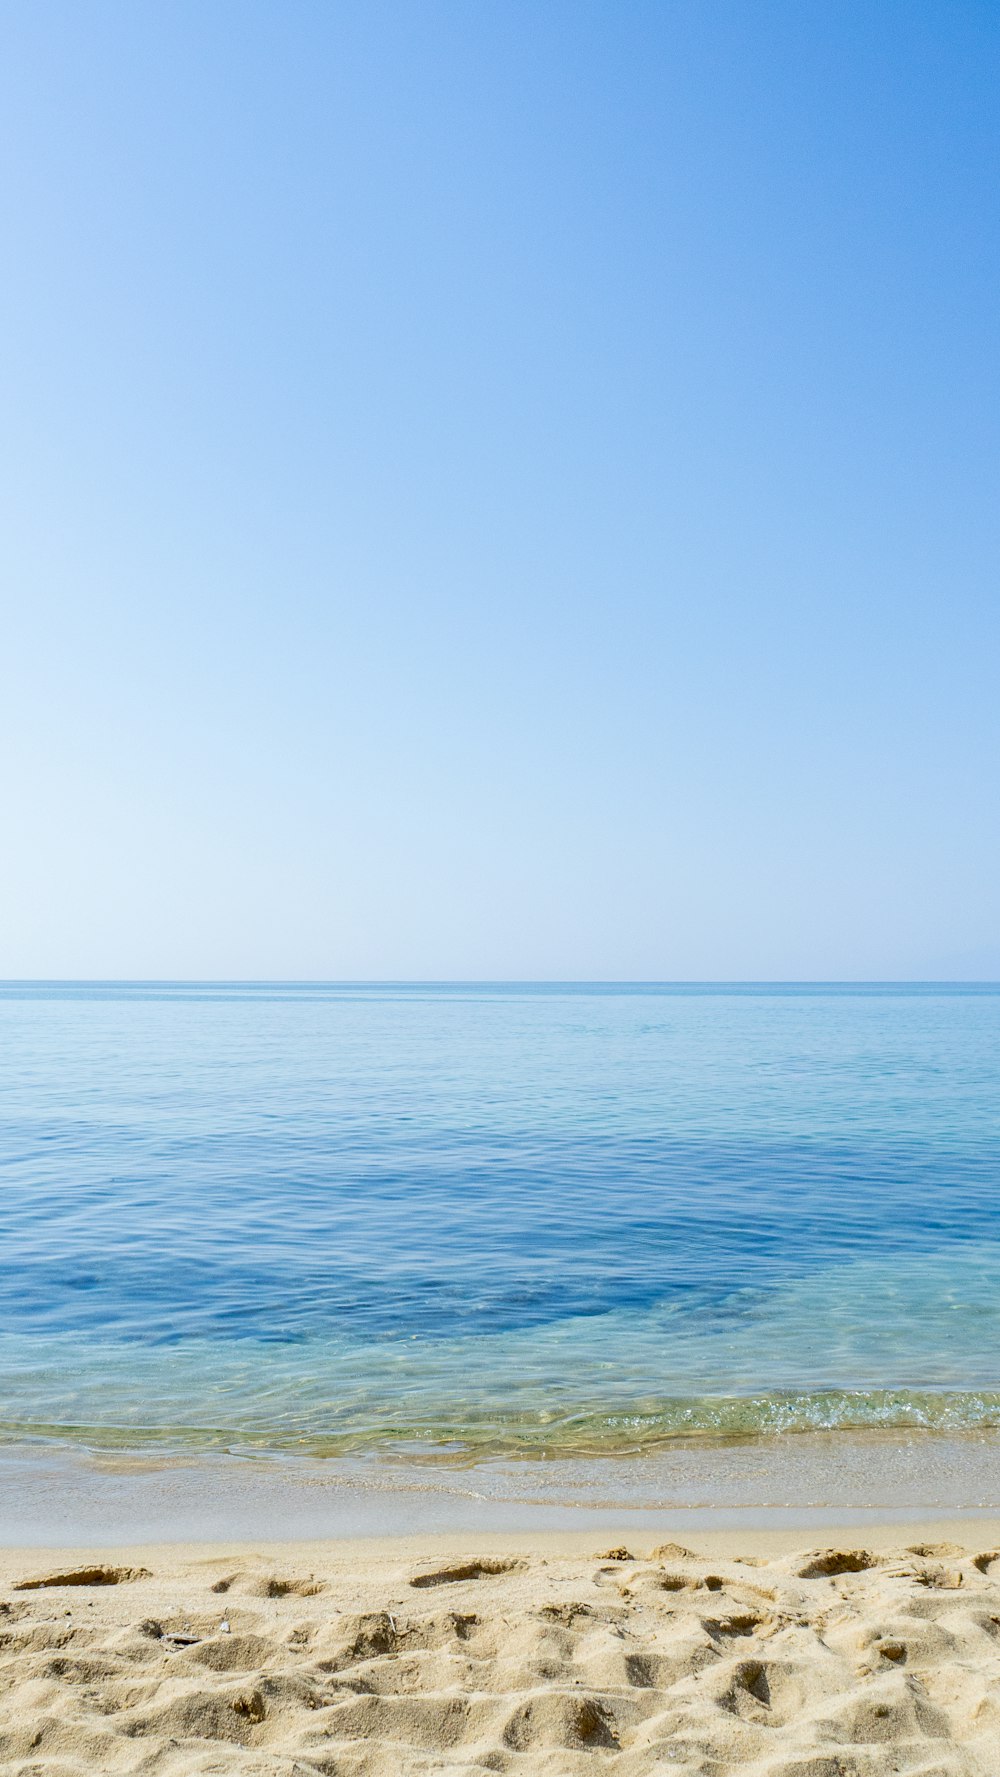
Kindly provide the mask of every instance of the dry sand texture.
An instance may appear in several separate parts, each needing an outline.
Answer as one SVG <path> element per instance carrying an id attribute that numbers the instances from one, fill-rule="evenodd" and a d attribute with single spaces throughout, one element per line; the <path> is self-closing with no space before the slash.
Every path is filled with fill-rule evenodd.
<path id="1" fill-rule="evenodd" d="M 502 1540 L 442 1557 L 390 1544 L 231 1551 L 158 1549 L 103 1564 L 87 1557 L 0 1555 L 0 1769 L 17 1777 L 136 1772 L 182 1777 L 221 1772 L 386 1777 L 415 1772 L 585 1774 L 699 1773 L 704 1777 L 866 1777 L 1000 1775 L 1000 1550 L 936 1543 L 875 1550 L 840 1546 L 796 1554 L 695 1554 L 675 1544 L 642 1554 L 592 1545 L 588 1555 L 541 1546 L 518 1551 Z"/>

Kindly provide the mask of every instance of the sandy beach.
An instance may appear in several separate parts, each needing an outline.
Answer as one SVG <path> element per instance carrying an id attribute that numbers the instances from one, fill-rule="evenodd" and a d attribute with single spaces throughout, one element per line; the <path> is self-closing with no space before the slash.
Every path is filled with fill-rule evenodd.
<path id="1" fill-rule="evenodd" d="M 1000 1768 L 1000 1521 L 962 1521 L 826 1533 L 820 1546 L 804 1547 L 800 1531 L 715 1533 L 684 1542 L 614 1542 L 592 1533 L 397 1538 L 316 1543 L 199 1544 L 0 1552 L 0 1766 L 18 1777 L 88 1773 L 238 1773 L 375 1777 L 414 1772 L 642 1773 L 676 1771 L 707 1777 L 891 1777 L 993 1777 Z"/>

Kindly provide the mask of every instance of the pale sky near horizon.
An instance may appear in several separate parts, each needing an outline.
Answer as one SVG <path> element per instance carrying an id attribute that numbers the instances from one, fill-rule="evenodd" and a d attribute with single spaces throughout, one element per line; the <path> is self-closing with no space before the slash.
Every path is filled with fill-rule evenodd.
<path id="1" fill-rule="evenodd" d="M 283 978 L 1000 978 L 997 403 L 1000 11 L 986 0 L 533 0 L 172 1 L 10 0 L 0 7 L 3 695 L 0 701 L 0 976 Z"/>

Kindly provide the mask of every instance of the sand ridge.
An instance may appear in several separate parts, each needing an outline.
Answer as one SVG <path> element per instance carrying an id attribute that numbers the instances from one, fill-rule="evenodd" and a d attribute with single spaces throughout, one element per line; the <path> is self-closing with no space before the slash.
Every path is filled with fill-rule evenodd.
<path id="1" fill-rule="evenodd" d="M 429 1772 L 635 1777 L 670 1771 L 708 1777 L 996 1777 L 1000 1770 L 1000 1547 L 900 1541 L 893 1547 L 835 1543 L 802 1551 L 698 1550 L 673 1542 L 646 1549 L 596 1543 L 590 1551 L 498 1545 L 420 1553 L 402 1545 L 157 1552 L 110 1560 L 0 1555 L 0 1768 L 16 1777 L 80 1777 L 80 1773 L 266 1774 L 271 1777 L 380 1777 Z"/>

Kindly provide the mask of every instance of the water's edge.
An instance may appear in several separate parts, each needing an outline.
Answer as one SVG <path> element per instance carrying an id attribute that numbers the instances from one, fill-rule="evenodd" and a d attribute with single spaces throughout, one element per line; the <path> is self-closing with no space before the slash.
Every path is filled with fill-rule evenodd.
<path id="1" fill-rule="evenodd" d="M 813 1433 L 708 1446 L 693 1444 L 627 1457 L 487 1459 L 465 1469 L 388 1453 L 318 1459 L 302 1456 L 87 1448 L 39 1440 L 0 1447 L 0 1543 L 6 1546 L 92 1546 L 184 1541 L 310 1540 L 345 1537 L 618 1528 L 650 1533 L 761 1527 L 819 1532 L 824 1525 L 916 1523 L 931 1518 L 1000 1515 L 1000 1433 Z"/>
<path id="2" fill-rule="evenodd" d="M 668 1398 L 621 1410 L 466 1414 L 449 1420 L 378 1422 L 325 1431 L 248 1424 L 92 1423 L 18 1419 L 0 1420 L 0 1446 L 42 1441 L 94 1450 L 196 1452 L 334 1458 L 371 1455 L 459 1468 L 494 1459 L 612 1459 L 669 1452 L 678 1445 L 711 1449 L 728 1444 L 813 1434 L 908 1433 L 951 1434 L 1000 1431 L 1000 1390 L 901 1389 L 764 1391 L 748 1396 L 707 1396 Z"/>

